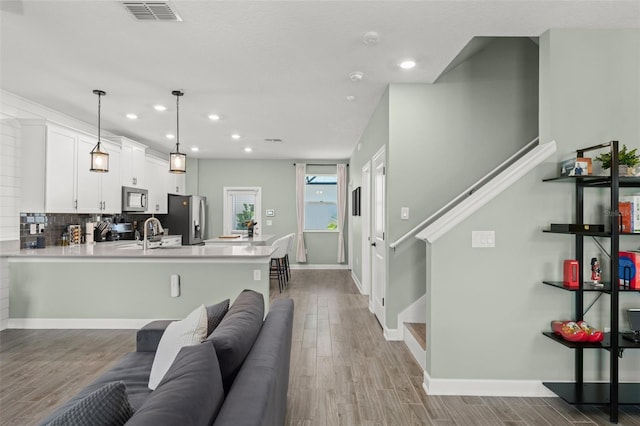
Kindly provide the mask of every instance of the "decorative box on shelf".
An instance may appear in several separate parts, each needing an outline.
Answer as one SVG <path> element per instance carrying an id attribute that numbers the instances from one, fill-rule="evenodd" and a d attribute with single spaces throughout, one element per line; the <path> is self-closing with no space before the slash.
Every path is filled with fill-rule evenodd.
<path id="1" fill-rule="evenodd" d="M 634 290 L 640 290 L 640 277 L 638 273 L 640 270 L 640 252 L 636 251 L 621 251 L 619 254 L 619 281 L 620 287 L 628 288 Z"/>

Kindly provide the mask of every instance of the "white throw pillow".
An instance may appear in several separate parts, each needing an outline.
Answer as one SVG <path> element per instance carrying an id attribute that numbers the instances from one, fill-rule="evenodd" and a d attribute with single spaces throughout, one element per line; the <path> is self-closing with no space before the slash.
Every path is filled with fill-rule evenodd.
<path id="1" fill-rule="evenodd" d="M 148 387 L 152 390 L 156 388 L 172 364 L 178 353 L 182 347 L 198 344 L 204 341 L 207 335 L 207 315 L 205 306 L 201 305 L 183 320 L 170 323 L 162 336 L 157 349 L 151 369 Z"/>

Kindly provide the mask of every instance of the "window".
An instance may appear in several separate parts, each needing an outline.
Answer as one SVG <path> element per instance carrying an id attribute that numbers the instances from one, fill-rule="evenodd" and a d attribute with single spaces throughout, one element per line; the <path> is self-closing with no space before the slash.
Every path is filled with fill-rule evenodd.
<path id="1" fill-rule="evenodd" d="M 246 221 L 253 219 L 258 225 L 254 231 L 256 235 L 259 235 L 258 229 L 262 227 L 261 218 L 261 188 L 257 187 L 224 187 L 224 194 L 223 223 L 223 231 L 225 235 L 236 234 L 247 234 L 247 230 Z"/>
<path id="2" fill-rule="evenodd" d="M 305 231 L 337 231 L 337 174 L 332 174 L 314 175 L 307 174 L 305 185 Z"/>

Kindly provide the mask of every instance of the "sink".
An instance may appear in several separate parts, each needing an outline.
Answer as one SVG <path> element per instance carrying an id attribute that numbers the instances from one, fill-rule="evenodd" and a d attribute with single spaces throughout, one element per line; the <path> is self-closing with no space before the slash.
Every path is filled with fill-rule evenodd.
<path id="1" fill-rule="evenodd" d="M 181 242 L 181 236 L 162 236 L 160 240 L 152 241 L 148 241 L 148 249 L 159 249 L 180 248 L 182 247 Z M 125 243 L 117 246 L 118 249 L 133 250 L 142 250 L 143 246 L 142 242 L 133 241 L 135 242 Z"/>

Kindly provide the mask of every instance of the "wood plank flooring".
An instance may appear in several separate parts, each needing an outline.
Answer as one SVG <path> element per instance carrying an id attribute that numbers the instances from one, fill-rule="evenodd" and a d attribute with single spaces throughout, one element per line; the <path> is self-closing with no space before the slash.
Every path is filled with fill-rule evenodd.
<path id="1" fill-rule="evenodd" d="M 444 396 L 427 396 L 422 388 L 423 374 L 403 342 L 388 342 L 384 340 L 380 326 L 368 309 L 367 298 L 358 293 L 348 271 L 294 270 L 289 286 L 283 293 L 279 293 L 276 280 L 271 283 L 271 298 L 293 298 L 295 305 L 287 425 L 463 425 L 609 425 L 607 413 L 594 406 L 579 410 L 555 398 L 519 398 Z M 30 425 L 35 424 L 108 368 L 124 353 L 135 350 L 135 330 L 5 330 L 0 333 L 0 425 Z M 640 406 L 628 406 L 621 414 L 619 425 L 640 426 Z"/>

